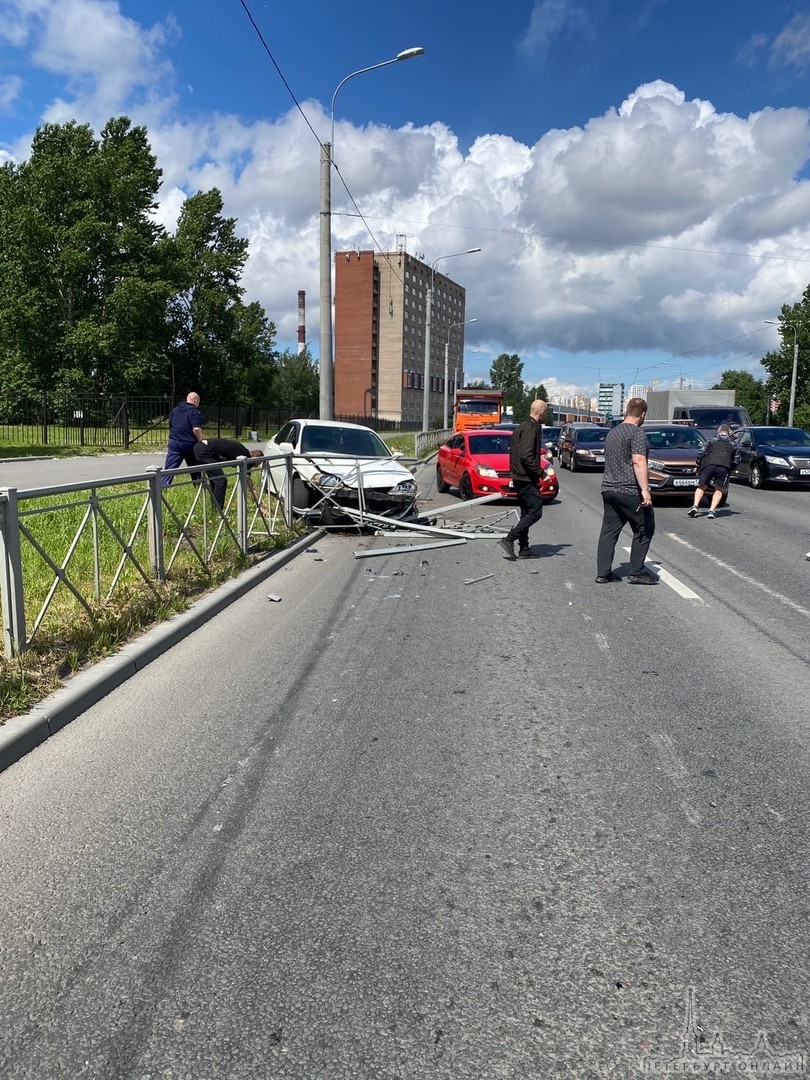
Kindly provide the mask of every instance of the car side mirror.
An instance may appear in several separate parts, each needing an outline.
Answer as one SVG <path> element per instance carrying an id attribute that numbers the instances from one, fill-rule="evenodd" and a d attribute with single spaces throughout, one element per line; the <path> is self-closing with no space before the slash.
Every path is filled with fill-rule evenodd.
<path id="1" fill-rule="evenodd" d="M 403 452 L 399 450 L 392 451 L 392 458 L 396 460 L 403 458 L 404 456 Z"/>
<path id="2" fill-rule="evenodd" d="M 279 443 L 279 450 L 284 453 L 290 453 L 294 451 L 294 448 L 292 444 L 287 442 Z"/>

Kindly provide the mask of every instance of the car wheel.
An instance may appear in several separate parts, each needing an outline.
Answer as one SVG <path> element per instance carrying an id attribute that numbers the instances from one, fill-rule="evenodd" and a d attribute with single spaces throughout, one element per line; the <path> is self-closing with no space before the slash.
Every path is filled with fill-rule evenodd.
<path id="1" fill-rule="evenodd" d="M 465 472 L 463 473 L 459 483 L 459 494 L 462 500 L 468 501 L 472 499 L 474 495 L 469 475 Z"/>
<path id="2" fill-rule="evenodd" d="M 574 454 L 572 453 L 570 457 L 569 464 L 569 468 L 572 473 L 577 472 L 577 466 Z"/>
<path id="3" fill-rule="evenodd" d="M 759 489 L 764 488 L 766 485 L 763 467 L 759 461 L 753 461 L 750 466 L 749 483 L 752 488 Z"/>
<path id="4" fill-rule="evenodd" d="M 299 476 L 294 476 L 292 482 L 292 496 L 293 512 L 299 514 L 312 506 L 312 492 L 305 483 Z"/>
<path id="5" fill-rule="evenodd" d="M 445 481 L 440 467 L 437 464 L 436 475 L 436 484 L 438 492 L 444 494 L 450 490 L 450 486 Z"/>

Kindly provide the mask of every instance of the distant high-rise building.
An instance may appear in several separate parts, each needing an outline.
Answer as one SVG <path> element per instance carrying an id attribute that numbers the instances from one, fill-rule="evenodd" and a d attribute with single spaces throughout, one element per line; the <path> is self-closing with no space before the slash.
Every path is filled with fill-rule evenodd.
<path id="1" fill-rule="evenodd" d="M 635 383 L 631 385 L 628 394 L 628 399 L 631 398 L 636 397 L 644 399 L 649 391 L 650 387 L 646 384 L 642 383 Z"/>
<path id="2" fill-rule="evenodd" d="M 374 416 L 392 420 L 418 422 L 423 416 L 423 389 L 427 386 L 431 422 L 442 420 L 445 384 L 445 356 L 448 361 L 447 381 L 448 401 L 452 411 L 456 383 L 463 385 L 465 289 L 403 249 L 395 252 L 351 251 L 335 253 L 334 407 L 336 416 Z M 433 280 L 433 288 L 429 371 L 425 372 L 426 294 Z"/>
<path id="3" fill-rule="evenodd" d="M 624 395 L 624 383 L 600 383 L 598 395 L 598 411 L 609 419 L 619 418 L 623 417 Z"/>

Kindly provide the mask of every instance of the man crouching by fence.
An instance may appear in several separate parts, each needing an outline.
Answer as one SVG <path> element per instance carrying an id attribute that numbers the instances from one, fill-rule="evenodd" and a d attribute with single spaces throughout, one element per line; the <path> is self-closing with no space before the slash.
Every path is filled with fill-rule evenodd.
<path id="1" fill-rule="evenodd" d="M 263 456 L 263 451 L 259 449 L 250 450 L 238 441 L 224 438 L 207 438 L 198 442 L 194 448 L 195 460 L 201 465 L 210 465 L 218 463 L 235 461 L 238 457 L 253 458 Z M 220 511 L 224 511 L 227 481 L 222 468 L 213 468 L 205 470 L 213 503 Z M 249 475 L 248 477 L 248 487 L 255 501 L 259 505 L 259 496 Z M 247 465 L 249 469 L 254 467 L 255 463 Z"/>

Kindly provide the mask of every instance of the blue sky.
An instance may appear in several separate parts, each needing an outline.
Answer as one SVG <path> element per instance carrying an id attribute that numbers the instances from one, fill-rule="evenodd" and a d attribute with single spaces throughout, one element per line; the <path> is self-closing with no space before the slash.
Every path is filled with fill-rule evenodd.
<path id="1" fill-rule="evenodd" d="M 160 215 L 171 228 L 184 195 L 216 184 L 252 247 L 244 285 L 277 324 L 280 346 L 295 344 L 297 289 L 307 290 L 308 336 L 317 355 L 318 251 L 317 237 L 318 147 L 292 96 L 319 137 L 328 138 L 331 94 L 345 75 L 419 44 L 424 56 L 349 80 L 337 97 L 335 157 L 367 224 L 355 217 L 347 197 L 335 188 L 335 247 L 394 247 L 398 237 L 430 262 L 444 254 L 480 245 L 482 254 L 453 261 L 452 273 L 468 290 L 467 373 L 484 377 L 499 351 L 520 353 L 527 382 L 543 382 L 553 394 L 595 393 L 597 379 L 710 385 L 727 366 L 762 372 L 757 361 L 779 341 L 765 321 L 799 298 L 810 280 L 810 9 L 807 4 L 676 0 L 518 0 L 480 8 L 458 0 L 388 5 L 362 0 L 347 5 L 246 2 L 293 96 L 265 51 L 240 0 L 0 0 L 0 158 L 24 159 L 34 129 L 45 120 L 79 119 L 98 130 L 109 116 L 124 112 L 147 127 L 164 176 Z"/>

